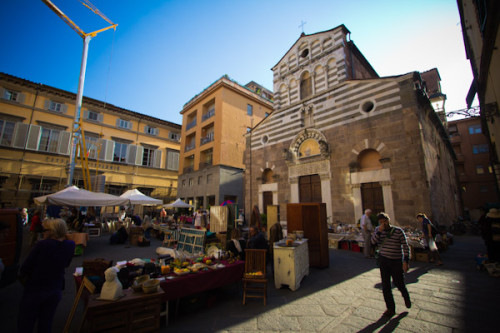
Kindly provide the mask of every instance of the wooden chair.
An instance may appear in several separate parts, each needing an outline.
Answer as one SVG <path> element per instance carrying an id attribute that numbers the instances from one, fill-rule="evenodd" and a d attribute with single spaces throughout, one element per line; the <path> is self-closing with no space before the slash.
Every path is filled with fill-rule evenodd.
<path id="1" fill-rule="evenodd" d="M 267 299 L 267 283 L 268 281 L 266 275 L 266 259 L 267 249 L 245 249 L 245 271 L 243 279 L 243 305 L 246 305 L 246 298 L 263 298 L 265 306 Z"/>

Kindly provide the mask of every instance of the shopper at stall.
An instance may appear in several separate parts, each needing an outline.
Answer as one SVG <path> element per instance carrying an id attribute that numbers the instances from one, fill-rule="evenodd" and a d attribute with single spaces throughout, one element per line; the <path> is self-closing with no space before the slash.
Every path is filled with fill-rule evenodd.
<path id="1" fill-rule="evenodd" d="M 35 325 L 37 325 L 37 332 L 51 332 L 52 324 L 57 306 L 61 299 L 65 281 L 65 268 L 69 266 L 75 250 L 75 242 L 66 239 L 67 227 L 65 222 L 61 219 L 48 219 L 43 222 L 43 231 L 44 239 L 38 242 L 27 257 L 20 269 L 20 279 L 24 285 L 24 289 L 20 305 L 18 320 L 18 332 L 33 332 Z"/>
<path id="2" fill-rule="evenodd" d="M 372 235 L 371 244 L 379 246 L 379 265 L 381 276 L 383 290 L 383 294 L 387 309 L 382 316 L 391 317 L 395 314 L 395 304 L 392 292 L 391 279 L 402 294 L 407 308 L 411 308 L 411 303 L 409 294 L 404 281 L 404 273 L 408 272 L 409 264 L 410 252 L 405 233 L 401 228 L 390 225 L 390 217 L 385 213 L 380 213 L 377 217 L 379 224 Z"/>
<path id="3" fill-rule="evenodd" d="M 200 208 L 194 213 L 194 225 L 196 229 L 201 229 L 202 227 L 202 221 L 203 215 Z"/>
<path id="4" fill-rule="evenodd" d="M 370 258 L 371 256 L 371 236 L 373 231 L 373 227 L 371 221 L 370 216 L 372 212 L 371 209 L 366 209 L 363 216 L 361 217 L 360 222 L 360 227 L 363 235 L 364 241 L 364 248 L 363 250 L 365 258 Z"/>
<path id="5" fill-rule="evenodd" d="M 231 239 L 228 243 L 227 250 L 229 252 L 231 252 L 234 257 L 239 256 L 241 260 L 245 260 L 245 252 L 246 244 L 245 240 L 241 237 L 241 232 L 237 229 L 233 229 L 231 233 Z"/>
<path id="6" fill-rule="evenodd" d="M 247 245 L 247 248 L 252 249 L 267 249 L 267 242 L 263 233 L 259 231 L 259 229 L 255 226 L 251 226 L 249 229 L 249 237 Z"/>
<path id="7" fill-rule="evenodd" d="M 435 262 L 439 266 L 443 265 L 442 259 L 441 259 L 438 248 L 435 241 L 435 237 L 433 234 L 433 229 L 435 229 L 437 234 L 437 229 L 428 218 L 425 213 L 418 213 L 417 216 L 417 220 L 421 223 L 422 227 L 422 231 L 428 247 L 430 251 L 431 262 Z"/>
<path id="8" fill-rule="evenodd" d="M 36 209 L 32 218 L 31 219 L 31 225 L 29 230 L 30 232 L 31 237 L 30 244 L 32 248 L 38 240 L 41 234 L 43 229 L 41 219 L 41 211 L 40 209 Z"/>

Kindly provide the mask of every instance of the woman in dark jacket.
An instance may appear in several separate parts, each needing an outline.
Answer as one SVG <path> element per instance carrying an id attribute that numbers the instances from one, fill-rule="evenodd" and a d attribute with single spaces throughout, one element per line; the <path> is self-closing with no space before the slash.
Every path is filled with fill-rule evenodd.
<path id="1" fill-rule="evenodd" d="M 238 229 L 233 229 L 231 233 L 231 239 L 228 243 L 227 246 L 227 250 L 232 253 L 234 257 L 239 256 L 241 260 L 245 260 L 245 253 L 246 243 L 244 239 L 242 238 L 240 233 Z"/>
<path id="2" fill-rule="evenodd" d="M 33 332 L 35 324 L 37 323 L 37 332 L 51 332 L 52 324 L 57 306 L 62 297 L 62 292 L 65 282 L 65 268 L 69 266 L 73 256 L 75 248 L 75 242 L 66 239 L 67 227 L 65 222 L 61 219 L 50 219 L 43 222 L 43 240 L 37 242 L 20 269 L 20 278 L 24 283 L 24 290 L 21 301 L 18 319 L 18 332 Z"/>

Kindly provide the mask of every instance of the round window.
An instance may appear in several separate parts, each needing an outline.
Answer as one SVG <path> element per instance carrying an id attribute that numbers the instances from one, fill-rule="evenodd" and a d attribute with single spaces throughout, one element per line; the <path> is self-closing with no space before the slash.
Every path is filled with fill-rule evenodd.
<path id="1" fill-rule="evenodd" d="M 374 108 L 375 106 L 373 102 L 371 101 L 367 101 L 363 103 L 361 107 L 362 111 L 363 111 L 367 113 L 371 112 Z"/>
<path id="2" fill-rule="evenodd" d="M 302 51 L 300 55 L 302 58 L 306 58 L 308 56 L 309 52 L 309 51 L 310 50 L 306 49 Z"/>
<path id="3" fill-rule="evenodd" d="M 267 143 L 269 139 L 267 135 L 264 135 L 261 140 L 263 144 L 266 144 Z"/>

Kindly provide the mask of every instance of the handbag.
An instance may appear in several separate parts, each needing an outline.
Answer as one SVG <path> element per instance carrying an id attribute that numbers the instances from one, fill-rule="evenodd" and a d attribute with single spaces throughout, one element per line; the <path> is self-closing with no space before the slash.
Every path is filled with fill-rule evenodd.
<path id="1" fill-rule="evenodd" d="M 389 232 L 389 234 L 379 246 L 375 252 L 375 256 L 376 264 L 377 267 L 380 267 L 380 256 L 379 252 L 380 248 L 382 248 L 386 241 L 388 239 L 391 237 L 394 231 L 394 228 L 391 227 L 391 229 Z"/>

